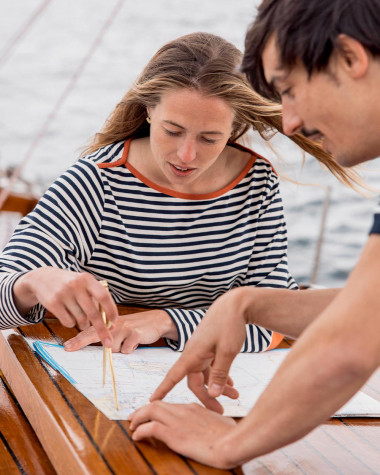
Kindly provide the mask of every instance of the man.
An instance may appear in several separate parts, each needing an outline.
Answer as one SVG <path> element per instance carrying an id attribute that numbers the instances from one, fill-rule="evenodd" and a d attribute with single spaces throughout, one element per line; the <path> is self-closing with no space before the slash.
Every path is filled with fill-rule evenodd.
<path id="1" fill-rule="evenodd" d="M 212 305 L 178 361 L 153 395 L 152 400 L 160 399 L 187 374 L 190 387 L 208 408 L 221 411 L 214 398 L 224 391 L 232 392 L 228 372 L 233 358 L 240 350 L 244 336 L 244 325 L 249 322 L 259 324 L 293 337 L 301 336 L 250 414 L 237 425 L 217 414 L 197 405 L 177 406 L 157 401 L 137 411 L 131 418 L 135 441 L 150 435 L 162 440 L 175 450 L 204 463 L 222 468 L 229 468 L 295 441 L 323 422 L 355 394 L 380 364 L 380 297 L 378 289 L 380 258 L 380 206 L 365 248 L 344 289 L 296 292 L 267 289 L 236 289 L 224 295 Z M 380 0 L 265 0 L 260 6 L 258 16 L 248 32 L 243 67 L 254 87 L 267 96 L 281 100 L 283 107 L 283 131 L 289 135 L 300 133 L 321 142 L 339 164 L 349 167 L 380 156 Z"/>

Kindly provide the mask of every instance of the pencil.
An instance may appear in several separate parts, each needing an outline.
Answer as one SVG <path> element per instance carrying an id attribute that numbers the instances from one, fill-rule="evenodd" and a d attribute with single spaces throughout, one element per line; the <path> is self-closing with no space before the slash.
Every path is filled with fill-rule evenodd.
<path id="1" fill-rule="evenodd" d="M 114 369 L 112 356 L 112 352 L 111 348 L 107 348 L 103 346 L 103 386 L 104 388 L 106 377 L 106 367 L 107 353 L 109 359 L 111 372 L 111 376 L 113 388 L 115 406 L 116 410 L 119 410 L 117 395 Z M 100 307 L 100 310 L 103 321 L 106 325 L 109 329 L 109 322 L 107 319 L 106 314 L 102 307 Z M 103 285 L 108 291 L 108 285 L 107 281 L 103 280 L 99 282 Z"/>

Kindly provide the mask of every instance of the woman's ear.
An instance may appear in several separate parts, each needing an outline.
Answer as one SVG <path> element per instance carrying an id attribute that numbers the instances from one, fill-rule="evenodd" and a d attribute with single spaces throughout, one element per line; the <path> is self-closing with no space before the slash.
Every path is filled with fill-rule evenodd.
<path id="1" fill-rule="evenodd" d="M 369 53 L 359 41 L 345 34 L 340 34 L 337 39 L 337 51 L 340 64 L 353 79 L 358 79 L 362 77 L 367 73 L 369 65 Z"/>

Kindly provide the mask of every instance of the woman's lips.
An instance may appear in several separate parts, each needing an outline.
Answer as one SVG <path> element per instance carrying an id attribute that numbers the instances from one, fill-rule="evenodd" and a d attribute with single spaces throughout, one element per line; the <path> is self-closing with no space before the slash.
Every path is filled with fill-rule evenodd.
<path id="1" fill-rule="evenodd" d="M 177 165 L 172 165 L 174 164 L 170 163 L 171 171 L 172 169 L 173 174 L 177 176 L 184 177 L 189 175 L 196 169 L 194 168 L 189 168 L 181 167 Z"/>

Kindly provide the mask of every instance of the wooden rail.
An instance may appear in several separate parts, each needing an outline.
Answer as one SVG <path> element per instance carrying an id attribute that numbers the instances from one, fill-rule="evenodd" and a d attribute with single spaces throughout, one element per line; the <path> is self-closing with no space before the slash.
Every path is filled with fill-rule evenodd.
<path id="1" fill-rule="evenodd" d="M 0 371 L 0 473 L 9 474 L 32 473 L 51 474 L 56 473 L 33 430 L 23 412 L 2 373 Z"/>
<path id="2" fill-rule="evenodd" d="M 38 200 L 34 197 L 26 195 L 11 193 L 7 198 L 4 203 L 3 208 L 2 206 L 1 211 L 9 211 L 18 212 L 24 216 L 33 210 L 38 202 Z M 2 190 L 0 186 L 0 192 Z"/>

